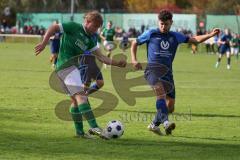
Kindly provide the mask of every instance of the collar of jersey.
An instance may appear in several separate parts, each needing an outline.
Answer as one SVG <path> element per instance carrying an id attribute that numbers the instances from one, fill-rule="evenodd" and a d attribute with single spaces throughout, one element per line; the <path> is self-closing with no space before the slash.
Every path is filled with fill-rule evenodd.
<path id="1" fill-rule="evenodd" d="M 90 34 L 87 33 L 83 24 L 81 24 L 83 28 L 85 33 L 89 36 Z"/>
<path id="2" fill-rule="evenodd" d="M 162 33 L 159 28 L 157 28 L 158 32 L 163 35 L 168 35 L 170 33 L 170 29 L 167 33 Z"/>

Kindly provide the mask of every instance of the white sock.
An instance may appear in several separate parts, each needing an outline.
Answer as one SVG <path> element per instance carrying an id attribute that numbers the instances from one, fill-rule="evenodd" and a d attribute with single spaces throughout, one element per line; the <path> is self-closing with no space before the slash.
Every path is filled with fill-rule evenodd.
<path id="1" fill-rule="evenodd" d="M 168 125 L 169 121 L 167 119 L 166 122 L 165 120 L 163 124 L 164 126 L 165 127 Z"/>

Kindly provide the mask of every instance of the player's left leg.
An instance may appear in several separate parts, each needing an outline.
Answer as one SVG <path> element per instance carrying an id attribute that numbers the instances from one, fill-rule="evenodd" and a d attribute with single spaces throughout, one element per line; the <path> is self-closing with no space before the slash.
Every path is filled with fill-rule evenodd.
<path id="1" fill-rule="evenodd" d="M 87 88 L 86 94 L 89 95 L 97 91 L 101 88 L 103 87 L 104 83 L 104 81 L 102 80 L 96 80 L 96 82 L 92 84 L 91 85 L 88 89 Z"/>
<path id="2" fill-rule="evenodd" d="M 104 139 L 108 139 L 107 135 L 104 134 L 103 130 L 99 127 L 97 123 L 94 115 L 91 108 L 90 104 L 88 100 L 88 97 L 80 94 L 77 94 L 74 96 L 77 102 L 79 111 L 80 111 L 83 116 L 88 122 L 91 128 L 90 128 L 88 132 L 92 135 L 96 135 Z"/>
<path id="3" fill-rule="evenodd" d="M 226 50 L 227 62 L 227 69 L 230 69 L 231 67 L 231 63 L 230 65 L 231 61 L 231 53 L 229 49 L 227 52 Z"/>
<path id="4" fill-rule="evenodd" d="M 58 54 L 56 53 L 52 53 L 51 58 L 52 67 L 55 68 L 57 61 Z"/>
<path id="5" fill-rule="evenodd" d="M 237 60 L 238 60 L 239 48 L 234 48 L 234 55 L 235 55 Z"/>
<path id="6" fill-rule="evenodd" d="M 156 105 L 157 111 L 157 113 L 154 120 L 153 121 L 154 124 L 159 125 L 159 123 L 163 124 L 165 129 L 166 134 L 168 135 L 172 133 L 172 129 L 173 131 L 175 128 L 175 123 L 171 122 L 169 122 L 168 118 L 168 114 L 171 113 L 173 108 L 169 108 L 174 106 L 173 101 L 172 101 L 169 99 L 167 99 L 166 92 L 162 83 L 159 83 L 153 87 L 155 93 L 157 97 Z"/>

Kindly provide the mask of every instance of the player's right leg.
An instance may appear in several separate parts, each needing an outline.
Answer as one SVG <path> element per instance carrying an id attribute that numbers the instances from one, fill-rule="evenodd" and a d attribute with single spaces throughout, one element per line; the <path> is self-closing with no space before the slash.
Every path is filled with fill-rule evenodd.
<path id="1" fill-rule="evenodd" d="M 221 53 L 218 54 L 218 58 L 217 61 L 215 65 L 215 68 L 218 68 L 220 64 L 222 57 L 224 53 L 219 52 Z"/>
<path id="2" fill-rule="evenodd" d="M 56 53 L 52 53 L 51 57 L 51 61 L 50 61 L 52 64 L 52 68 L 55 69 L 57 61 L 57 58 L 58 54 Z"/>

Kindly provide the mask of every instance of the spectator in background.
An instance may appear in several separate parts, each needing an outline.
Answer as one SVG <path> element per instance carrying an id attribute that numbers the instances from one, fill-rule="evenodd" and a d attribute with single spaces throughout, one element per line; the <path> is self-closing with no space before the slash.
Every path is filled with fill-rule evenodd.
<path id="1" fill-rule="evenodd" d="M 142 34 L 145 30 L 145 25 L 143 23 L 141 26 L 141 32 Z"/>
<path id="2" fill-rule="evenodd" d="M 193 43 L 192 46 L 192 53 L 195 54 L 198 50 L 198 45 Z M 196 35 L 198 36 L 203 35 L 203 34 L 202 30 L 198 28 L 197 31 Z"/>
<path id="3" fill-rule="evenodd" d="M 211 51 L 210 46 L 210 39 L 208 39 L 205 41 L 204 42 L 206 49 L 206 53 L 209 54 L 210 54 Z M 208 31 L 208 33 L 209 33 L 209 32 Z"/>
<path id="4" fill-rule="evenodd" d="M 210 48 L 211 52 L 211 54 L 215 54 L 215 43 L 216 45 L 215 41 L 215 37 L 216 36 L 212 37 L 209 39 Z"/>

